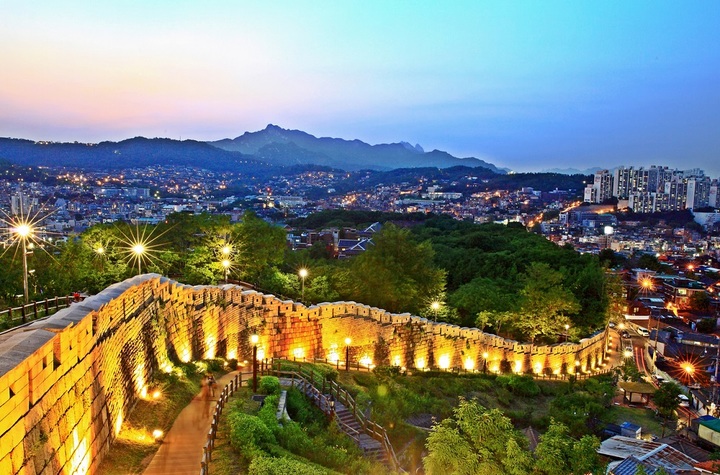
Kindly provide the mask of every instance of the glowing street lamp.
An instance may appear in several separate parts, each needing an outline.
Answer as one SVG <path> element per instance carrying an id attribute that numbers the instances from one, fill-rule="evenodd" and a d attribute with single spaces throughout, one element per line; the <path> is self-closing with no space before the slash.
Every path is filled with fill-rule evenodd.
<path id="1" fill-rule="evenodd" d="M 257 345 L 259 341 L 259 337 L 256 333 L 251 336 L 251 342 L 253 345 L 253 393 L 257 393 L 257 349 L 258 351 Z"/>
<path id="2" fill-rule="evenodd" d="M 688 376 L 688 377 L 692 378 L 693 375 L 695 371 L 694 365 L 691 363 L 687 362 L 681 365 L 682 368 Z"/>
<path id="3" fill-rule="evenodd" d="M 22 242 L 23 270 L 23 280 L 24 302 L 25 304 L 29 303 L 28 269 L 27 258 L 28 253 L 27 249 L 28 245 L 28 241 L 31 237 L 34 231 L 31 225 L 27 222 L 21 221 L 11 231 L 16 235 L 18 240 Z"/>
<path id="4" fill-rule="evenodd" d="M 345 342 L 346 347 L 345 370 L 348 371 L 349 369 L 349 348 L 352 342 L 351 338 L 350 337 L 346 337 L 344 342 Z"/>
<path id="5" fill-rule="evenodd" d="M 223 259 L 221 263 L 223 268 L 224 268 L 224 278 L 226 285 L 228 282 L 228 271 L 231 265 L 231 263 L 229 259 Z"/>
<path id="6" fill-rule="evenodd" d="M 437 322 L 437 313 L 440 307 L 440 303 L 437 301 L 433 301 L 431 304 L 431 309 L 433 310 L 434 316 L 434 321 Z"/>
<path id="7" fill-rule="evenodd" d="M 141 263 L 143 256 L 146 251 L 146 246 L 142 243 L 135 243 L 131 248 L 132 253 L 134 254 L 137 260 L 138 266 L 138 274 L 141 274 Z"/>
<path id="8" fill-rule="evenodd" d="M 301 302 L 304 302 L 304 293 L 305 279 L 308 275 L 308 270 L 305 268 L 301 268 L 298 273 L 300 278 L 301 278 Z"/>
<path id="9" fill-rule="evenodd" d="M 565 340 L 567 343 L 569 336 L 568 332 L 570 327 L 570 325 L 569 324 L 565 324 L 564 326 L 565 332 Z"/>

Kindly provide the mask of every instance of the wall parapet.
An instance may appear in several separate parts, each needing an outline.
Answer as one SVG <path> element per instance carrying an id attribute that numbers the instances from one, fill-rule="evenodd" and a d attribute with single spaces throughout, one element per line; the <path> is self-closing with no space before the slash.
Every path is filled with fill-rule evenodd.
<path id="1" fill-rule="evenodd" d="M 128 411 L 145 394 L 155 372 L 171 368 L 173 362 L 219 357 L 242 360 L 251 359 L 250 334 L 259 334 L 259 357 L 344 359 L 347 350 L 353 363 L 394 365 L 418 369 L 432 368 L 569 374 L 598 368 L 605 360 L 606 336 L 603 332 L 578 342 L 547 346 L 528 345 L 470 328 L 460 327 L 407 314 L 396 314 L 355 302 L 327 302 L 309 306 L 229 284 L 218 286 L 188 286 L 156 274 L 145 274 L 114 284 L 96 295 L 24 327 L 0 334 L 0 474 L 70 473 L 94 473 L 119 432 Z M 346 338 L 352 342 L 346 349 Z"/>

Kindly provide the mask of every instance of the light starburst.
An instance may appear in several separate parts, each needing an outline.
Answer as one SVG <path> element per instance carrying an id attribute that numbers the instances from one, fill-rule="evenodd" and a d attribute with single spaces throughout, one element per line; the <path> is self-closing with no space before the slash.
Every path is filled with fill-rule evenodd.
<path id="1" fill-rule="evenodd" d="M 163 261 L 159 257 L 163 243 L 157 242 L 167 231 L 167 230 L 154 237 L 153 234 L 156 228 L 148 230 L 147 226 L 131 228 L 127 233 L 118 227 L 121 237 L 122 246 L 121 251 L 132 265 L 137 266 L 138 274 L 142 274 L 142 264 L 147 265 L 156 264 Z"/>
<path id="2" fill-rule="evenodd" d="M 25 304 L 29 302 L 29 292 L 28 277 L 33 271 L 28 269 L 28 256 L 34 249 L 40 249 L 53 259 L 55 258 L 45 249 L 47 244 L 52 244 L 48 237 L 48 232 L 42 227 L 42 223 L 53 211 L 41 215 L 44 207 L 40 207 L 34 212 L 31 205 L 28 210 L 23 209 L 21 196 L 21 205 L 18 214 L 10 214 L 0 208 L 0 228 L 3 232 L 3 238 L 2 242 L 4 249 L 0 256 L 3 257 L 10 249 L 14 249 L 13 260 L 20 254 L 23 265 L 23 290 Z"/>

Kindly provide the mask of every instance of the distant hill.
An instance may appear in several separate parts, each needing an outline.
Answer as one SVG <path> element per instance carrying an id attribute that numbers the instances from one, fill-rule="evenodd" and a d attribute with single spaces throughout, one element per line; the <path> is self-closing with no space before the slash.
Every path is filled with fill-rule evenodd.
<path id="1" fill-rule="evenodd" d="M 543 170 L 543 173 L 551 173 L 569 175 L 594 175 L 595 171 L 603 170 L 599 167 L 594 167 L 582 170 L 572 168 L 563 168 L 565 169 L 555 168 Z"/>
<path id="2" fill-rule="evenodd" d="M 387 144 L 371 145 L 359 140 L 349 140 L 325 137 L 319 138 L 299 130 L 289 130 L 270 124 L 265 129 L 255 132 L 247 132 L 234 139 L 226 139 L 208 143 L 224 150 L 238 152 L 254 156 L 258 159 L 276 165 L 309 164 L 324 165 L 349 171 L 366 169 L 377 170 L 389 170 L 401 168 L 415 168 L 432 167 L 445 168 L 457 166 L 482 167 L 501 174 L 506 172 L 494 165 L 473 157 L 459 158 L 437 149 L 427 153 L 418 145 L 413 146 L 406 142 Z"/>
<path id="3" fill-rule="evenodd" d="M 0 138 L 0 158 L 20 166 L 60 166 L 84 169 L 108 170 L 159 165 L 192 166 L 215 171 L 240 172 L 260 176 L 287 171 L 288 167 L 298 168 L 328 167 L 347 171 L 366 170 L 388 171 L 400 168 L 421 168 L 434 167 L 443 169 L 458 166 L 481 167 L 490 172 L 504 174 L 505 170 L 499 169 L 492 164 L 475 158 L 458 158 L 439 150 L 425 152 L 420 145 L 412 145 L 405 142 L 390 144 L 370 145 L 359 140 L 348 140 L 332 138 L 317 138 L 302 131 L 286 130 L 270 124 L 266 129 L 258 132 L 248 132 L 233 140 L 227 139 L 215 142 L 136 137 L 118 142 L 82 143 L 36 142 L 24 139 Z"/>
<path id="4" fill-rule="evenodd" d="M 139 137 L 118 142 L 103 142 L 96 144 L 74 143 L 36 142 L 22 139 L 0 138 L 0 158 L 18 165 L 33 166 L 56 166 L 75 167 L 85 169 L 117 169 L 158 165 L 168 165 L 191 166 L 218 171 L 245 171 L 252 172 L 268 169 L 267 165 L 260 162 L 253 157 L 236 152 L 231 152 L 219 149 L 204 142 L 189 140 L 181 141 L 157 138 L 151 139 Z"/>

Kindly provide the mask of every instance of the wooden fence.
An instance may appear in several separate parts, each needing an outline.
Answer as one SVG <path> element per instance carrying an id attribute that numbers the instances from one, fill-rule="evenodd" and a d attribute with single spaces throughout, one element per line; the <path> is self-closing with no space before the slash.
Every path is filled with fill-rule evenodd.
<path id="1" fill-rule="evenodd" d="M 17 307 L 9 307 L 4 310 L 0 310 L 0 322 L 4 322 L 9 329 L 31 321 L 51 315 L 61 309 L 69 306 L 76 299 L 72 296 L 62 296 L 33 302 Z"/>
<path id="2" fill-rule="evenodd" d="M 219 397 L 212 416 L 211 426 L 207 435 L 207 440 L 203 448 L 203 453 L 201 463 L 200 475 L 209 475 L 209 464 L 212 459 L 212 452 L 214 448 L 218 430 L 219 420 L 225 405 L 234 392 L 241 387 L 242 381 L 242 376 L 239 372 L 223 389 Z"/>

